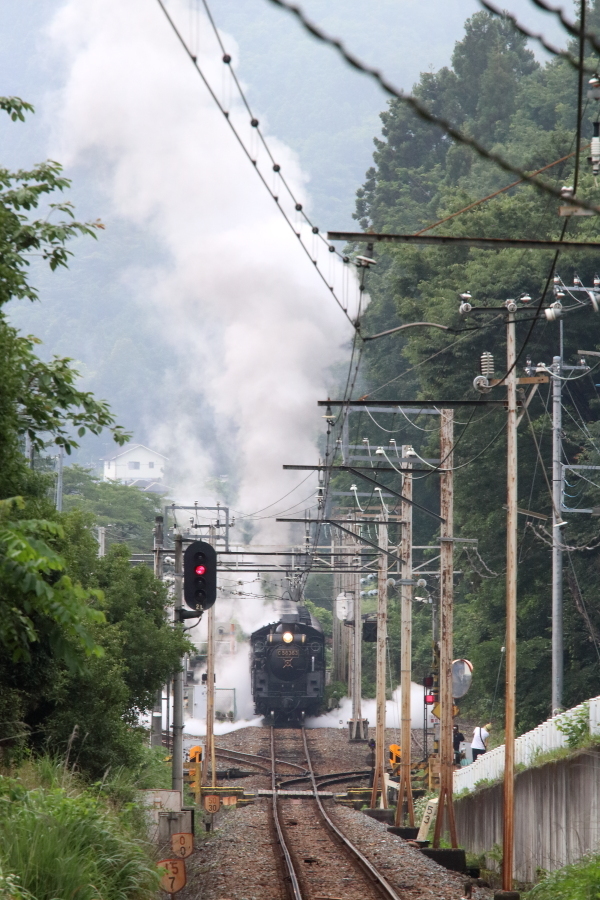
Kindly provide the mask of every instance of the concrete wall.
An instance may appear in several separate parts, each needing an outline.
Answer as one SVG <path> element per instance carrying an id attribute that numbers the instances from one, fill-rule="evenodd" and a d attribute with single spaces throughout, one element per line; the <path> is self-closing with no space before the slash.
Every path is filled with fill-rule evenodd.
<path id="1" fill-rule="evenodd" d="M 515 867 L 513 875 L 520 882 L 534 882 L 538 868 L 551 871 L 575 861 L 587 852 L 600 850 L 600 748 L 587 751 L 581 751 L 570 757 L 519 773 L 516 778 L 515 791 Z M 470 852 L 483 853 L 502 843 L 502 783 L 478 791 L 455 802 L 459 844 Z"/>

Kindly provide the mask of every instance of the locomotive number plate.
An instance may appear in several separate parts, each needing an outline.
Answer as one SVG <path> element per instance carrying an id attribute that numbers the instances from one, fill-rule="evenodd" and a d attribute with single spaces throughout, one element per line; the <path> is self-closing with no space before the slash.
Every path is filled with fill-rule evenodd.
<path id="1" fill-rule="evenodd" d="M 300 652 L 298 648 L 277 648 L 276 655 L 280 657 L 300 657 Z"/>

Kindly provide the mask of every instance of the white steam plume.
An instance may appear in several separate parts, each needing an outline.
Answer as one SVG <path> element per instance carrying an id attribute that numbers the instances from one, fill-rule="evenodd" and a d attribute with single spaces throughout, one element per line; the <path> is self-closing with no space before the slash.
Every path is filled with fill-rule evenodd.
<path id="1" fill-rule="evenodd" d="M 55 103 L 57 110 L 53 154 L 69 167 L 84 166 L 104 184 L 108 205 L 102 216 L 109 230 L 113 219 L 146 230 L 165 252 L 166 264 L 150 260 L 143 272 L 130 271 L 127 278 L 133 298 L 163 337 L 177 349 L 181 363 L 168 385 L 151 385 L 152 391 L 168 390 L 171 402 L 161 421 L 147 423 L 156 448 L 171 458 L 171 482 L 182 501 L 214 501 L 214 494 L 205 488 L 206 476 L 220 474 L 221 458 L 234 459 L 234 477 L 239 480 L 238 508 L 249 513 L 276 500 L 301 481 L 302 473 L 281 471 L 283 462 L 315 462 L 315 439 L 322 420 L 315 401 L 326 394 L 329 367 L 341 357 L 341 346 L 350 337 L 350 328 L 253 171 L 156 4 L 148 0 L 67 0 L 53 21 L 48 35 L 68 74 Z M 212 84 L 221 85 L 223 64 L 206 28 L 197 52 Z M 302 194 L 302 177 L 292 151 L 271 138 L 283 171 Z M 315 492 L 313 477 L 267 514 L 292 506 Z M 179 0 L 168 5 L 177 21 L 187 22 L 187 7 Z M 281 525 L 268 534 L 282 540 Z M 341 267 L 325 253 L 325 265 Z"/>

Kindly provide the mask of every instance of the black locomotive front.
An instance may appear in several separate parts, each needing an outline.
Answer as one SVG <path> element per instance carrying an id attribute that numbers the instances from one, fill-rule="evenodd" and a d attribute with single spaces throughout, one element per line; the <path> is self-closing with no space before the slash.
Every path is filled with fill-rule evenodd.
<path id="1" fill-rule="evenodd" d="M 279 622 L 265 626 L 251 634 L 251 665 L 252 691 L 256 714 L 269 716 L 275 721 L 302 721 L 306 715 L 315 715 L 320 712 L 323 698 L 325 675 L 325 654 L 323 633 L 320 624 L 304 606 L 299 606 L 297 612 L 282 616 Z"/>

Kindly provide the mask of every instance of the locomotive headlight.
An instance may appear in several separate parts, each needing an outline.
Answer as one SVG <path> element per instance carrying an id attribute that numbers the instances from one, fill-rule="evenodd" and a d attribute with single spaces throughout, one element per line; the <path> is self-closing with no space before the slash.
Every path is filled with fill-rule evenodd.
<path id="1" fill-rule="evenodd" d="M 290 632 L 286 632 L 282 634 L 282 639 L 285 643 L 289 643 L 293 641 L 293 634 Z"/>

